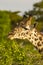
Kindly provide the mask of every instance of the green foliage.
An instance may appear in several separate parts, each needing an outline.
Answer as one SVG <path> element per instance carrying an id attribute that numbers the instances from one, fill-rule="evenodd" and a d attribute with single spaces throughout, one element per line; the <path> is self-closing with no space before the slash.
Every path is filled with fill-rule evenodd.
<path id="1" fill-rule="evenodd" d="M 12 41 L 7 38 L 7 36 L 10 30 L 11 26 L 11 21 L 10 16 L 11 12 L 0 11 L 0 65 L 43 65 L 43 55 L 39 53 L 36 49 L 37 48 L 33 48 L 35 47 L 27 40 L 21 40 L 15 39 L 17 40 L 12 40 Z M 16 17 L 15 16 L 15 18 L 16 18 Z M 18 20 L 18 17 L 17 18 Z"/>
<path id="2" fill-rule="evenodd" d="M 37 30 L 41 31 L 39 30 L 42 30 L 43 32 L 43 0 L 42 0 L 39 2 L 34 4 L 33 7 L 34 7 L 33 10 L 31 10 L 27 12 L 24 12 L 26 13 L 24 14 L 29 16 L 31 14 L 34 18 L 35 16 L 35 21 L 33 17 L 32 21 L 32 24 L 36 23 L 34 22 L 38 23 L 37 28 L 36 26 Z"/>
<path id="3" fill-rule="evenodd" d="M 43 22 L 39 22 L 37 26 L 37 30 L 39 31 L 43 30 Z"/>
<path id="4" fill-rule="evenodd" d="M 43 21 L 40 21 L 36 22 L 34 17 L 33 16 L 31 23 L 33 26 L 35 22 L 36 24 L 36 29 L 39 31 L 43 30 Z"/>
<path id="5" fill-rule="evenodd" d="M 34 8 L 35 7 L 43 8 L 43 0 L 42 0 L 39 2 L 34 4 Z"/>
<path id="6" fill-rule="evenodd" d="M 2 38 L 6 36 L 4 35 L 7 35 L 10 29 L 10 19 L 8 14 L 3 11 L 0 11 L 0 39 L 4 39 Z"/>
<path id="7" fill-rule="evenodd" d="M 18 15 L 19 11 L 15 11 L 17 12 L 12 12 L 9 14 L 11 21 L 11 27 L 14 28 L 17 24 L 17 23 L 21 21 L 22 17 L 23 16 Z"/>
<path id="8" fill-rule="evenodd" d="M 43 31 L 43 0 L 42 0 L 39 2 L 34 4 L 34 8 L 36 8 L 32 10 L 35 12 L 35 16 L 37 16 L 37 21 L 38 23 L 37 28 L 40 32 L 41 28 Z"/>

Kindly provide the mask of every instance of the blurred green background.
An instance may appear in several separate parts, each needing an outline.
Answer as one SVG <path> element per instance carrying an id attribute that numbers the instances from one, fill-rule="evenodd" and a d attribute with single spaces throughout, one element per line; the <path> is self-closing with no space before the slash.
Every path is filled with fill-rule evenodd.
<path id="1" fill-rule="evenodd" d="M 1 11 L 0 9 L 0 65 L 43 65 L 43 54 L 38 52 L 38 50 L 27 40 L 21 40 L 17 39 L 13 40 L 12 41 L 7 38 L 8 33 L 12 30 L 10 29 L 13 29 L 16 25 L 17 21 L 18 23 L 24 18 L 26 20 L 28 14 L 28 17 L 30 13 L 33 15 L 32 24 L 36 23 L 34 22 L 38 23 L 36 27 L 38 31 L 43 31 L 43 10 L 42 12 L 43 7 L 41 6 L 43 6 L 42 2 L 43 4 L 42 0 L 40 3 L 35 3 L 34 5 L 34 9 L 31 11 L 26 12 L 24 13 L 25 17 L 23 16 L 18 15 L 18 14 L 20 11 L 13 12 L 9 11 Z M 35 9 L 39 8 L 38 9 L 38 10 Z M 36 18 L 34 18 L 35 15 Z"/>

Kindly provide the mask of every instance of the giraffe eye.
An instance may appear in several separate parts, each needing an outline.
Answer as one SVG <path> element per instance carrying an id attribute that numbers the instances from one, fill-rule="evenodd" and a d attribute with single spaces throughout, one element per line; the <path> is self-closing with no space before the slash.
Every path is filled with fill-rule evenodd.
<path id="1" fill-rule="evenodd" d="M 26 27 L 22 26 L 22 28 L 25 28 L 23 29 L 28 30 Z"/>
<path id="2" fill-rule="evenodd" d="M 29 29 L 25 28 L 23 29 L 27 30 Z"/>

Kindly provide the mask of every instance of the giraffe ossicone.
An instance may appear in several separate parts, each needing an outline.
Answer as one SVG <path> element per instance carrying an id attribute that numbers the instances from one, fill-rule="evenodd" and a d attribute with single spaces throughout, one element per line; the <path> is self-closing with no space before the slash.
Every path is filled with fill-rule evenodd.
<path id="1" fill-rule="evenodd" d="M 41 33 L 36 30 L 36 28 L 32 28 L 31 30 L 30 26 L 31 22 L 30 24 L 32 18 L 28 19 L 30 20 L 24 25 L 26 25 L 25 28 L 21 26 L 16 27 L 13 31 L 14 32 L 11 32 L 8 36 L 8 38 L 12 40 L 15 39 L 26 39 L 30 41 L 38 50 L 43 51 L 43 35 Z M 28 29 L 25 29 L 26 28 Z"/>

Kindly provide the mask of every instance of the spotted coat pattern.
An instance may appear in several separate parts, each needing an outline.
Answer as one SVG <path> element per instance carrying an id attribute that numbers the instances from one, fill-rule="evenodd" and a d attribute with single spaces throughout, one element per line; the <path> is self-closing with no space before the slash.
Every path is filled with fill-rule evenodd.
<path id="1" fill-rule="evenodd" d="M 30 41 L 39 51 L 43 51 L 43 35 L 39 32 L 35 29 L 37 28 L 33 28 L 31 29 L 29 25 L 25 24 L 27 25 L 25 26 L 29 28 L 25 29 L 24 28 L 20 26 L 16 27 L 13 31 L 9 33 L 8 38 L 12 40 L 15 39 L 26 39 Z M 32 18 L 29 20 L 30 21 Z"/>

